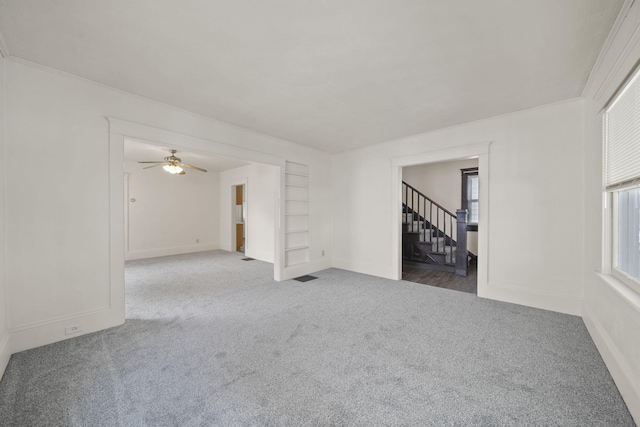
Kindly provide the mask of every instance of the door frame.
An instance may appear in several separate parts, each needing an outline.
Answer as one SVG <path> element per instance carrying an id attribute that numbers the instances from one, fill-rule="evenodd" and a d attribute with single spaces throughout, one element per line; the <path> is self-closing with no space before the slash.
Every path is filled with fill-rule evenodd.
<path id="1" fill-rule="evenodd" d="M 402 208 L 402 173 L 403 167 L 474 158 L 478 158 L 480 210 L 479 214 L 478 237 L 477 296 L 488 298 L 488 256 L 489 216 L 489 154 L 490 142 L 486 142 L 449 149 L 418 153 L 413 155 L 392 158 L 392 178 L 391 195 L 392 213 L 391 217 L 392 243 L 392 265 L 396 280 L 402 280 Z"/>
<path id="2" fill-rule="evenodd" d="M 125 318 L 125 295 L 124 272 L 125 255 L 124 184 L 124 149 L 125 139 L 136 139 L 148 144 L 159 146 L 168 146 L 183 150 L 198 152 L 205 155 L 230 157 L 246 161 L 271 165 L 279 168 L 279 180 L 276 185 L 277 209 L 274 222 L 274 280 L 279 281 L 284 279 L 284 230 L 281 226 L 284 222 L 284 177 L 285 159 L 267 153 L 184 134 L 179 132 L 154 127 L 111 117 L 105 117 L 108 123 L 109 211 L 110 316 L 114 325 L 123 323 Z"/>
<path id="3" fill-rule="evenodd" d="M 244 221 L 243 232 L 243 236 L 245 240 L 245 245 L 244 254 L 247 255 L 247 246 L 249 241 L 247 236 L 248 234 L 248 218 L 249 214 L 248 197 L 248 178 L 241 178 L 230 181 L 229 185 L 233 189 L 231 192 L 231 213 L 230 218 L 231 224 L 230 228 L 231 236 L 231 249 L 236 248 L 237 244 L 237 238 L 235 218 L 235 209 L 236 197 L 235 188 L 239 186 L 243 186 L 243 217 Z"/>

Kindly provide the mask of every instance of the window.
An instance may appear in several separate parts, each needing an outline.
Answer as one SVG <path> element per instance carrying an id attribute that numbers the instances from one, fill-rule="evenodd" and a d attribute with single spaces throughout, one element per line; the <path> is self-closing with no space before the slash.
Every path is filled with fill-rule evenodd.
<path id="1" fill-rule="evenodd" d="M 479 205 L 479 194 L 478 187 L 479 183 L 478 174 L 478 167 L 475 168 L 461 169 L 462 175 L 462 198 L 461 209 L 468 209 L 468 225 L 467 229 L 470 231 L 477 231 L 478 227 Z"/>
<path id="2" fill-rule="evenodd" d="M 617 253 L 615 268 L 627 275 L 635 279 L 640 279 L 640 187 L 627 190 L 619 191 L 615 193 L 616 202 L 614 206 L 617 224 L 616 230 L 617 238 L 617 247 L 615 250 Z"/>
<path id="3" fill-rule="evenodd" d="M 637 70 L 629 81 L 616 96 L 605 111 L 604 118 L 605 141 L 604 148 L 604 187 L 606 204 L 611 206 L 610 212 L 605 211 L 607 222 L 606 231 L 606 243 L 610 248 L 611 257 L 608 261 L 612 275 L 636 291 L 640 293 L 640 120 L 640 78 L 640 74 Z"/>

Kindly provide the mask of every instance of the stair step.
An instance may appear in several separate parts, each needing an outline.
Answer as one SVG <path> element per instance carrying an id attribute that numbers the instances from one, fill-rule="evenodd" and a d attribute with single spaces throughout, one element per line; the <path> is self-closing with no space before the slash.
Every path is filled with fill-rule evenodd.
<path id="1" fill-rule="evenodd" d="M 403 225 L 406 225 L 407 229 L 407 231 L 419 232 L 423 232 L 425 230 L 423 225 L 421 224 L 403 223 Z M 427 234 L 429 234 L 428 228 L 427 230 Z"/>

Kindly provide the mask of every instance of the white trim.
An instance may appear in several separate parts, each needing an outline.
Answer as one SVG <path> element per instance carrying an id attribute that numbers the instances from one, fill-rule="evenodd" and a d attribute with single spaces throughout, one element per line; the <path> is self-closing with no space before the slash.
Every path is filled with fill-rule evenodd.
<path id="1" fill-rule="evenodd" d="M 637 278 L 630 275 L 626 272 L 618 268 L 618 265 L 612 267 L 611 276 L 614 277 L 630 289 L 635 292 L 640 294 L 640 282 Z M 616 261 L 618 258 L 617 253 L 614 256 Z M 616 251 L 617 252 L 617 248 L 614 244 Z"/>
<path id="2" fill-rule="evenodd" d="M 3 221 L 0 225 L 4 237 L 1 242 L 3 259 L 0 262 L 3 268 L 0 272 L 0 286 L 4 286 L 3 293 L 4 297 L 0 304 L 2 306 L 4 330 L 0 332 L 2 336 L 0 343 L 0 379 L 3 375 L 12 353 L 11 348 L 11 333 L 9 329 L 9 310 L 6 259 L 7 248 L 6 235 L 7 228 L 6 221 L 6 179 L 3 168 L 2 191 L 3 202 L 2 205 L 4 210 L 2 214 Z M 6 87 L 5 83 L 6 77 L 6 69 L 4 59 L 0 59 L 0 67 L 2 67 L 2 78 L 0 81 L 0 92 L 2 95 L 1 100 L 3 104 L 1 110 L 3 113 L 0 119 L 2 122 L 0 126 L 1 135 L 0 136 L 0 152 L 3 158 L 2 163 L 4 167 L 6 156 L 6 131 L 7 125 L 5 121 L 7 109 L 6 108 Z M 0 54 L 4 57 L 8 56 L 8 52 L 0 33 Z"/>
<path id="3" fill-rule="evenodd" d="M 286 160 L 279 169 L 278 177 L 279 175 L 278 191 L 276 198 L 276 218 L 274 242 L 275 243 L 274 254 L 274 262 L 276 258 L 282 261 L 278 264 L 274 263 L 274 277 L 276 281 L 280 281 L 297 276 L 289 276 L 286 272 L 286 255 L 284 250 L 286 240 L 285 236 L 286 224 L 285 214 L 286 208 L 286 203 L 285 199 L 286 195 L 286 176 L 285 172 L 286 168 Z"/>
<path id="4" fill-rule="evenodd" d="M 611 274 L 612 268 L 613 252 L 612 239 L 611 235 L 614 229 L 614 223 L 612 211 L 613 199 L 613 194 L 605 191 L 603 192 L 602 211 L 602 224 L 601 235 L 602 241 L 601 262 L 601 271 L 605 274 Z"/>
<path id="5" fill-rule="evenodd" d="M 246 253 L 246 247 L 245 250 L 245 256 L 251 258 L 271 264 L 273 264 L 273 255 L 271 252 L 267 251 L 252 251 L 251 250 L 249 254 Z"/>
<path id="6" fill-rule="evenodd" d="M 284 167 L 284 159 L 280 157 L 275 156 L 259 151 L 240 147 L 218 141 L 193 136 L 156 127 L 120 119 L 111 117 L 106 117 L 110 124 L 110 132 L 120 134 L 134 139 L 141 140 L 145 143 L 158 146 L 168 146 L 201 153 L 207 155 L 224 156 L 247 161 Z"/>
<path id="7" fill-rule="evenodd" d="M 486 142 L 448 149 L 428 152 L 419 153 L 412 155 L 399 157 L 391 159 L 391 204 L 392 256 L 391 265 L 393 272 L 391 279 L 398 280 L 402 279 L 402 256 L 401 245 L 402 235 L 401 231 L 402 217 L 401 207 L 402 199 L 402 167 L 477 157 L 479 162 L 479 196 L 481 201 L 480 206 L 480 221 L 478 227 L 478 254 L 477 295 L 481 297 L 488 297 L 488 245 L 489 209 L 489 156 L 490 142 Z"/>
<path id="8" fill-rule="evenodd" d="M 123 189 L 124 193 L 124 228 L 125 236 L 124 240 L 125 246 L 125 260 L 130 258 L 128 258 L 130 251 L 130 230 L 129 219 L 130 211 L 129 207 L 130 203 L 130 199 L 129 184 L 130 174 L 125 172 L 123 177 L 124 181 Z"/>
<path id="9" fill-rule="evenodd" d="M 106 307 L 68 316 L 60 319 L 43 322 L 27 327 L 25 326 L 11 331 L 11 352 L 14 353 L 45 345 L 86 334 L 118 326 L 124 323 L 124 315 L 121 320 L 117 318 L 118 312 L 111 307 Z M 72 326 L 79 326 L 80 330 L 78 334 L 70 335 L 65 335 L 65 328 Z"/>
<path id="10" fill-rule="evenodd" d="M 283 276 L 282 280 L 287 280 L 295 278 L 304 275 L 312 274 L 312 273 L 333 267 L 330 259 L 321 259 L 319 260 L 306 262 L 292 266 L 285 267 L 283 272 Z"/>
<path id="11" fill-rule="evenodd" d="M 640 69 L 635 69 L 633 73 L 630 77 L 625 80 L 622 86 L 614 95 L 610 103 L 604 107 L 604 111 L 605 115 L 609 113 L 622 98 L 625 93 L 630 89 L 633 84 L 640 76 Z"/>
<path id="12" fill-rule="evenodd" d="M 578 316 L 582 314 L 582 298 L 569 296 L 552 292 L 548 292 L 515 286 L 511 283 L 507 284 L 503 284 L 492 282 L 487 287 L 487 293 L 486 297 L 490 299 L 512 303 Z"/>
<path id="13" fill-rule="evenodd" d="M 105 307 L 99 307 L 94 309 L 86 310 L 67 315 L 54 317 L 48 319 L 35 322 L 27 323 L 20 325 L 9 328 L 12 333 L 24 331 L 32 329 L 36 329 L 45 326 L 61 322 L 64 322 L 99 313 L 108 312 L 110 309 L 109 305 Z"/>
<path id="14" fill-rule="evenodd" d="M 592 99 L 601 102 L 605 94 L 613 82 L 617 81 L 617 76 L 631 53 L 633 52 L 640 39 L 640 26 L 636 26 L 624 45 L 623 49 L 613 62 L 596 91 Z M 619 36 L 618 33 L 630 13 L 639 13 L 638 7 L 632 8 L 633 4 L 635 0 L 627 0 L 614 25 L 616 32 L 613 39 Z M 603 59 L 599 65 L 598 69 L 592 69 L 592 75 L 597 76 L 604 65 L 604 57 L 609 54 L 611 46 L 605 43 L 606 49 L 601 50 L 601 55 L 603 55 Z"/>
<path id="15" fill-rule="evenodd" d="M 394 266 L 375 263 L 356 261 L 344 258 L 333 258 L 332 265 L 335 268 L 354 272 L 367 275 L 385 278 L 393 280 L 401 280 L 398 277 Z"/>
<path id="16" fill-rule="evenodd" d="M 5 333 L 0 342 L 0 379 L 5 371 L 12 353 L 11 348 L 11 335 L 8 331 L 7 333 Z"/>
<path id="17" fill-rule="evenodd" d="M 125 247 L 124 216 L 125 212 L 124 203 L 124 136 L 111 131 L 111 127 L 109 123 L 109 154 L 108 158 L 109 178 L 109 294 L 109 305 L 111 309 L 113 318 L 113 326 L 124 323 L 125 318 L 124 260 L 125 256 Z"/>
<path id="18" fill-rule="evenodd" d="M 212 243 L 208 244 L 200 244 L 181 246 L 176 247 L 158 248 L 128 251 L 125 258 L 126 261 L 132 260 L 152 258 L 158 257 L 200 252 L 220 249 L 219 244 Z"/>
<path id="19" fill-rule="evenodd" d="M 633 309 L 640 315 L 640 294 L 637 293 L 611 275 L 596 272 L 593 273 L 606 285 L 612 290 L 622 299 Z"/>
<path id="20" fill-rule="evenodd" d="M 618 246 L 619 222 L 618 209 L 619 191 L 627 189 L 625 186 L 620 189 L 613 190 L 607 189 L 603 192 L 603 197 L 605 202 L 602 208 L 602 221 L 603 225 L 602 236 L 602 260 L 601 271 L 608 277 L 640 296 L 640 281 L 626 272 L 618 268 L 618 264 L 619 250 Z"/>
<path id="21" fill-rule="evenodd" d="M 619 230 L 620 225 L 619 220 L 619 211 L 618 207 L 619 201 L 619 191 L 606 191 L 610 194 L 609 199 L 611 201 L 609 210 L 603 212 L 603 215 L 609 214 L 610 221 L 607 223 L 609 227 L 605 232 L 605 240 L 603 240 L 603 252 L 608 252 L 608 258 L 605 259 L 607 273 L 611 278 L 616 280 L 631 290 L 640 294 L 640 281 L 619 268 Z"/>
<path id="22" fill-rule="evenodd" d="M 609 335 L 606 329 L 599 321 L 590 308 L 585 306 L 583 309 L 583 319 L 584 323 L 608 369 L 628 409 L 636 423 L 640 425 L 640 380 L 635 374 L 628 362 L 616 346 L 613 339 Z M 599 275 L 606 282 L 606 278 Z"/>
<path id="23" fill-rule="evenodd" d="M 590 92 L 595 80 L 596 76 L 599 75 L 604 63 L 605 58 L 609 51 L 620 30 L 628 12 L 635 0 L 625 0 L 625 1 L 615 21 L 590 73 L 582 93 L 582 97 L 585 99 Z M 615 74 L 611 68 L 606 77 L 597 88 L 597 93 L 601 92 L 609 83 Z M 626 52 L 625 58 L 629 52 Z"/>
<path id="24" fill-rule="evenodd" d="M 391 159 L 392 167 L 402 167 L 422 164 L 431 163 L 476 157 L 480 155 L 489 154 L 489 150 L 490 142 L 475 144 L 453 148 L 419 153 L 411 155 L 398 157 Z"/>

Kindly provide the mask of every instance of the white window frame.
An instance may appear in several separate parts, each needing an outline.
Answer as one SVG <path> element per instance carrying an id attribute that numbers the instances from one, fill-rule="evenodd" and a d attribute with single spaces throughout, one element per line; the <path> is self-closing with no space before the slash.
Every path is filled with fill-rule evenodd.
<path id="1" fill-rule="evenodd" d="M 618 195 L 620 191 L 628 190 L 635 187 L 625 188 L 605 191 L 605 243 L 607 247 L 605 251 L 609 255 L 606 257 L 605 272 L 609 274 L 617 279 L 631 289 L 640 294 L 640 280 L 619 269 L 617 265 L 619 250 L 618 240 L 619 226 L 618 203 Z M 606 208 L 607 204 L 611 209 Z"/>
<path id="2" fill-rule="evenodd" d="M 620 192 L 640 187 L 640 172 L 634 168 L 628 169 L 624 168 L 635 163 L 628 163 L 620 165 L 626 173 L 615 178 L 611 176 L 608 141 L 609 129 L 610 124 L 608 115 L 610 111 L 635 83 L 635 89 L 637 94 L 637 81 L 640 77 L 640 68 L 637 68 L 603 110 L 602 147 L 603 170 L 602 177 L 603 201 L 602 258 L 602 273 L 620 282 L 633 291 L 640 294 L 640 279 L 633 276 L 618 268 L 619 242 L 618 236 L 619 228 L 618 198 Z M 627 129 L 625 121 L 624 127 L 616 129 L 616 131 Z M 618 150 L 616 159 L 619 160 L 620 153 Z M 621 169 L 615 169 L 616 173 L 620 173 Z M 624 150 L 625 145 L 621 146 Z"/>

